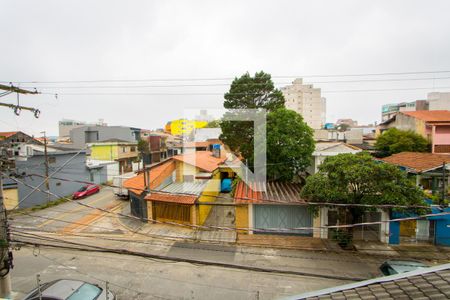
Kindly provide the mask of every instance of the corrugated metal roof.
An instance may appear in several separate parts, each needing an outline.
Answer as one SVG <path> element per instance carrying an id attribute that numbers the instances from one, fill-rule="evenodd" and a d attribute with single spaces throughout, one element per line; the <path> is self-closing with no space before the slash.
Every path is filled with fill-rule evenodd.
<path id="1" fill-rule="evenodd" d="M 202 193 L 206 186 L 208 180 L 197 180 L 199 181 L 189 182 L 176 182 L 172 183 L 160 190 L 161 191 L 165 193 L 180 194 L 184 194 L 199 195 Z"/>
<path id="2" fill-rule="evenodd" d="M 265 191 L 259 192 L 255 190 L 264 190 L 264 187 L 262 183 L 255 183 L 248 185 L 241 181 L 236 188 L 235 193 L 235 203 L 250 203 L 271 204 L 275 204 L 279 203 L 286 204 L 305 203 L 305 200 L 300 198 L 300 194 L 301 188 L 299 184 L 274 181 L 272 182 L 267 182 Z"/>

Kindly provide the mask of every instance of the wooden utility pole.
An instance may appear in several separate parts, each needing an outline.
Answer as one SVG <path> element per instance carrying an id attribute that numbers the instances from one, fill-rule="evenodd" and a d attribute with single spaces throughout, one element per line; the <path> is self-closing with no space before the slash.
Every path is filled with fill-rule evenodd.
<path id="1" fill-rule="evenodd" d="M 47 203 L 50 202 L 50 194 L 49 175 L 49 162 L 47 148 L 47 142 L 46 131 L 44 131 L 40 133 L 43 133 L 44 135 L 44 148 L 45 166 L 45 183 L 47 194 Z"/>
<path id="2" fill-rule="evenodd" d="M 11 281 L 9 272 L 13 261 L 10 261 L 10 257 L 9 246 L 8 228 L 6 213 L 6 207 L 4 202 L 3 189 L 3 174 L 0 174 L 0 231 L 0 237 L 1 247 L 0 251 L 1 255 L 0 260 L 0 299 L 9 299 L 11 295 Z M 5 147 L 0 147 L 0 170 L 2 173 L 8 171 L 11 161 L 12 161 L 8 154 L 8 149 Z"/>

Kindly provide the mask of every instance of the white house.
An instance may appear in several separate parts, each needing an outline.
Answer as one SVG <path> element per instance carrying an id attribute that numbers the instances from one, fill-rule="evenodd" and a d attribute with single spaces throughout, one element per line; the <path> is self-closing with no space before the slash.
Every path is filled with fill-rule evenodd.
<path id="1" fill-rule="evenodd" d="M 318 172 L 319 167 L 326 157 L 346 153 L 350 153 L 354 154 L 362 151 L 361 149 L 351 145 L 341 142 L 317 142 L 315 148 L 315 150 L 312 155 L 312 161 L 311 165 L 307 168 L 307 172 L 312 175 Z"/>

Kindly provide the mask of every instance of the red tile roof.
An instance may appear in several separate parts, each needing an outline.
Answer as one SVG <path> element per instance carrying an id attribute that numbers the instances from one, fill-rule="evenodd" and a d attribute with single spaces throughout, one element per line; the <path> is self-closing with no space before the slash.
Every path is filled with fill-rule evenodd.
<path id="1" fill-rule="evenodd" d="M 428 122 L 450 122 L 450 111 L 446 110 L 434 110 L 428 111 L 424 110 L 422 111 L 418 111 L 400 112 L 403 114 L 409 116 Z"/>
<path id="2" fill-rule="evenodd" d="M 272 204 L 286 204 L 305 203 L 305 200 L 300 198 L 300 192 L 301 190 L 300 185 L 292 183 L 276 182 L 267 182 L 266 188 L 266 192 L 258 192 L 253 190 L 257 188 L 253 184 L 253 189 L 241 180 L 238 184 L 235 190 L 234 197 L 236 203 L 245 204 L 249 203 Z"/>
<path id="3" fill-rule="evenodd" d="M 391 156 L 379 159 L 384 162 L 399 166 L 405 167 L 409 169 L 414 172 L 420 173 L 426 171 L 432 170 L 441 167 L 443 163 L 450 163 L 450 155 L 438 154 L 431 153 L 409 152 L 402 152 L 400 153 L 391 155 Z"/>
<path id="4" fill-rule="evenodd" d="M 180 195 L 164 193 L 153 192 L 151 193 L 145 197 L 146 200 L 151 201 L 167 202 L 181 204 L 186 204 L 190 205 L 194 204 L 198 197 L 197 195 Z"/>
<path id="5" fill-rule="evenodd" d="M 199 168 L 208 172 L 212 172 L 217 169 L 220 165 L 224 163 L 227 158 L 223 155 L 219 158 L 212 156 L 212 152 L 206 151 L 197 151 L 194 153 L 187 153 L 180 155 L 174 156 L 173 159 L 195 166 Z"/>
<path id="6" fill-rule="evenodd" d="M 167 177 L 171 176 L 174 170 L 176 165 L 174 161 L 170 159 L 170 160 L 158 165 L 154 166 L 150 168 L 150 188 L 153 189 L 157 188 Z M 127 189 L 138 195 L 142 194 L 143 190 L 145 186 L 144 181 L 144 174 L 142 173 L 127 180 L 122 185 Z"/>
<path id="7" fill-rule="evenodd" d="M 14 131 L 12 132 L 0 132 L 0 140 L 3 140 L 10 137 L 11 136 L 17 133 L 18 133 L 18 131 Z"/>

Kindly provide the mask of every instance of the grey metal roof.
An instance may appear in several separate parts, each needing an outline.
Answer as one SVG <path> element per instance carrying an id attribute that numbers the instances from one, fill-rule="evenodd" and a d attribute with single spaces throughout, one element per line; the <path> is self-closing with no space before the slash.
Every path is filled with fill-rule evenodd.
<path id="1" fill-rule="evenodd" d="M 301 299 L 319 300 L 322 299 L 340 299 L 344 300 L 351 299 L 450 299 L 450 264 L 444 264 L 442 265 L 420 269 L 406 273 L 382 277 L 350 284 L 344 285 L 322 290 L 297 295 L 285 298 L 286 300 Z"/>
<path id="2" fill-rule="evenodd" d="M 160 191 L 174 194 L 181 193 L 186 193 L 194 195 L 200 195 L 203 191 L 205 188 L 208 180 L 197 180 L 193 182 L 175 182 L 170 184 L 166 186 L 162 189 Z"/>

